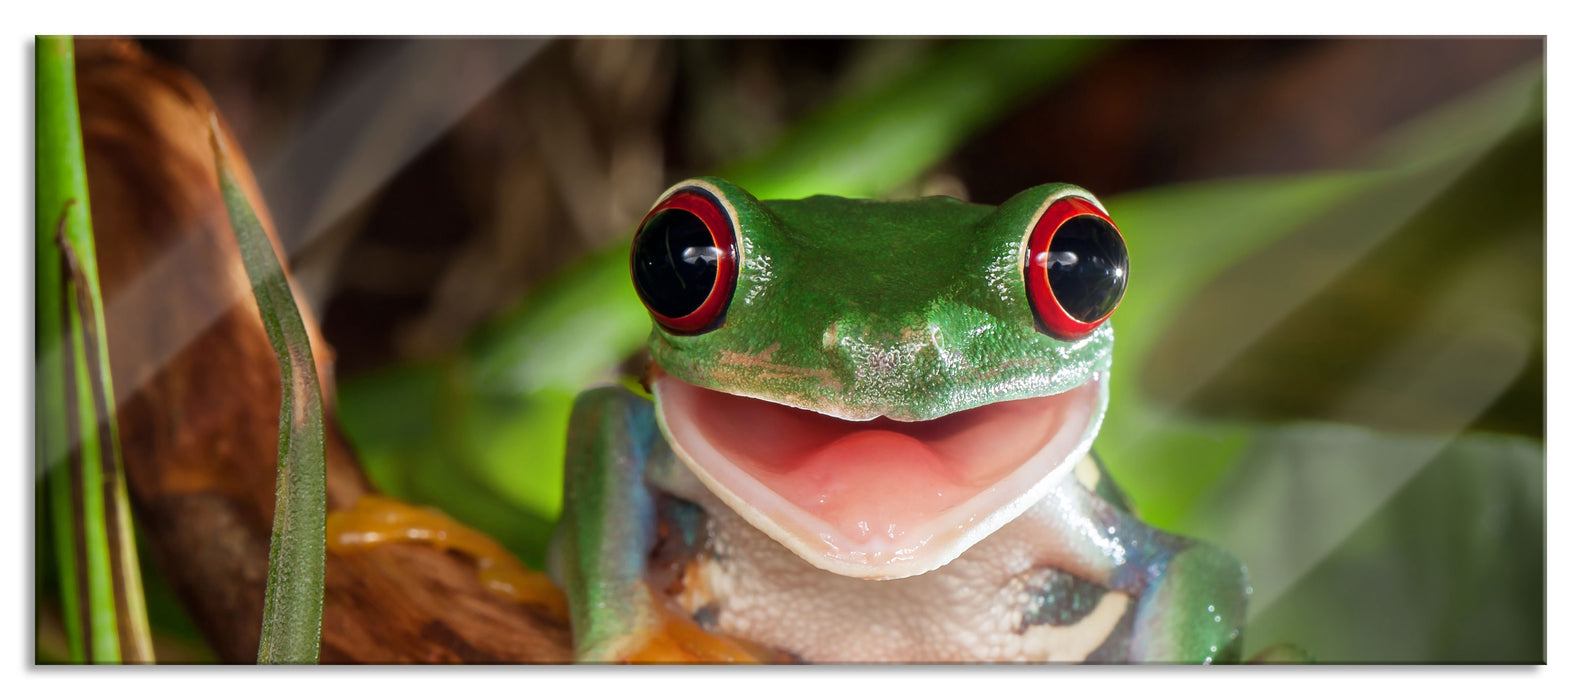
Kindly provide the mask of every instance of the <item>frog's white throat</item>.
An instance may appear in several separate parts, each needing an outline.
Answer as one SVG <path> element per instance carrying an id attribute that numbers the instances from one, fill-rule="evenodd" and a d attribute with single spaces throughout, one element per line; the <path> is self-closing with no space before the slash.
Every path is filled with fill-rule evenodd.
<path id="1" fill-rule="evenodd" d="M 1087 382 L 1058 395 L 990 404 L 923 422 L 848 421 L 775 403 L 701 388 L 660 373 L 652 384 L 660 426 L 676 454 L 714 495 L 753 525 L 816 567 L 841 575 L 878 580 L 915 576 L 942 566 L 1019 515 L 1050 492 L 1088 452 L 1100 426 L 1107 402 L 1107 372 L 1096 373 Z"/>

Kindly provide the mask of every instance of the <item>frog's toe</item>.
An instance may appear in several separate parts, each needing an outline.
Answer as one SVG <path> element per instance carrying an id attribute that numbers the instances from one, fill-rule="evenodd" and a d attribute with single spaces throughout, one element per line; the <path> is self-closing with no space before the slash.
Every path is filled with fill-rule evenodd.
<path id="1" fill-rule="evenodd" d="M 655 602 L 653 619 L 636 625 L 631 631 L 602 645 L 603 651 L 596 650 L 584 655 L 584 659 L 603 659 L 615 663 L 644 664 L 713 664 L 764 663 L 777 660 L 773 652 L 749 643 L 706 631 L 694 621 Z"/>
<path id="2" fill-rule="evenodd" d="M 1246 569 L 1235 557 L 1211 545 L 1196 543 L 1171 557 L 1163 576 L 1148 588 L 1141 601 L 1133 651 L 1134 661 L 1205 663 L 1235 662 L 1239 657 L 1249 589 Z"/>

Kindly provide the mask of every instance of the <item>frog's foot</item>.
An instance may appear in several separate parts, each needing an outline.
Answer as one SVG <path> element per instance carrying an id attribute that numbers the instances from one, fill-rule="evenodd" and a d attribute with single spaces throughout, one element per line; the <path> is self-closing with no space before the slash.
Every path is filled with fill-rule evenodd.
<path id="1" fill-rule="evenodd" d="M 706 631 L 692 619 L 671 609 L 648 592 L 641 621 L 632 624 L 630 631 L 618 637 L 610 639 L 583 658 L 591 660 L 604 660 L 614 663 L 647 664 L 747 664 L 776 662 L 786 660 L 773 651 L 752 643 Z"/>
<path id="2" fill-rule="evenodd" d="M 490 537 L 451 518 L 438 510 L 413 505 L 387 496 L 367 495 L 358 500 L 352 509 L 329 513 L 327 521 L 327 543 L 330 550 L 339 553 L 389 542 L 420 542 L 467 555 L 475 561 L 480 581 L 490 590 L 502 596 L 541 610 L 554 620 L 565 624 L 569 619 L 566 598 L 559 588 L 544 574 L 530 570 Z"/>
<path id="3" fill-rule="evenodd" d="M 1149 582 L 1140 599 L 1132 652 L 1133 661 L 1206 664 L 1234 662 L 1240 657 L 1242 624 L 1246 616 L 1249 589 L 1246 568 L 1230 554 L 1208 544 L 1160 533 L 1156 539 L 1182 542 L 1181 549 L 1170 554 L 1163 575 Z"/>
<path id="4" fill-rule="evenodd" d="M 1057 488 L 1049 511 L 1055 516 L 1049 549 L 1043 553 L 1049 565 L 1111 590 L 1125 593 L 1137 600 L 1127 659 L 1135 663 L 1187 663 L 1200 664 L 1234 662 L 1239 660 L 1250 589 L 1246 568 L 1234 556 L 1207 543 L 1154 529 L 1094 491 L 1080 473 Z"/>

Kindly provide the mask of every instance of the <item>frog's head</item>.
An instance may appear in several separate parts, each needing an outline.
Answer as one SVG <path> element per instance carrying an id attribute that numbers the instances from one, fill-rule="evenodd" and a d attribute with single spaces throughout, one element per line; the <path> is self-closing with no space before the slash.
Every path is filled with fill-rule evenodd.
<path id="1" fill-rule="evenodd" d="M 631 255 L 634 283 L 656 322 L 648 347 L 658 367 L 651 382 L 662 429 L 677 454 L 712 492 L 748 521 L 819 568 L 850 576 L 883 580 L 919 574 L 945 564 L 1041 499 L 1087 452 L 1104 416 L 1113 333 L 1106 320 L 1124 293 L 1127 266 L 1124 241 L 1094 196 L 1072 185 L 1047 185 L 1024 191 L 997 208 L 940 197 L 895 203 L 821 196 L 763 203 L 724 180 L 707 178 L 684 181 L 667 191 L 639 228 Z"/>

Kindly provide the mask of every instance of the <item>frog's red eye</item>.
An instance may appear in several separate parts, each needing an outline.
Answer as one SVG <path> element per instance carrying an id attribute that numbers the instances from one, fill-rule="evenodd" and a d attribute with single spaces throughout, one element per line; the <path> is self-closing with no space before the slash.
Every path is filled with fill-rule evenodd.
<path id="1" fill-rule="evenodd" d="M 640 224 L 633 242 L 630 265 L 634 285 L 640 298 L 659 324 L 673 333 L 696 334 L 718 327 L 733 293 L 737 274 L 736 235 L 729 216 L 713 195 L 703 189 L 685 188 L 661 201 Z"/>
<path id="2" fill-rule="evenodd" d="M 1024 274 L 1028 297 L 1041 330 L 1062 340 L 1075 340 L 1084 337 L 1111 315 L 1123 297 L 1128 275 L 1128 257 L 1125 243 L 1118 229 L 1107 215 L 1094 204 L 1079 196 L 1067 196 L 1050 204 L 1033 229 L 1024 258 Z"/>

